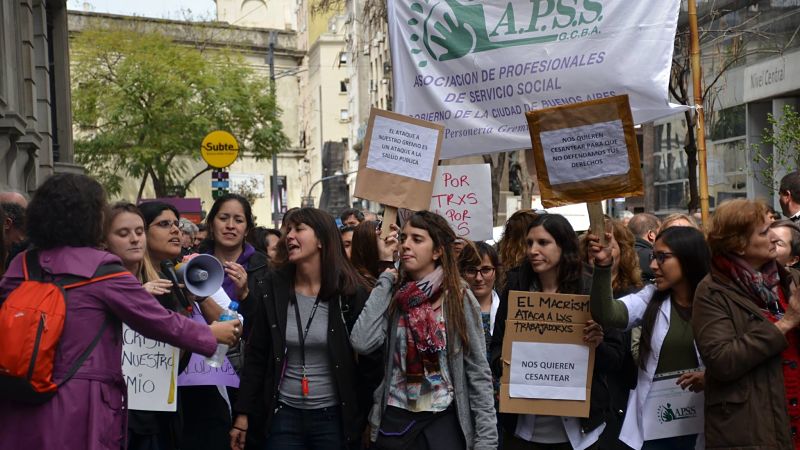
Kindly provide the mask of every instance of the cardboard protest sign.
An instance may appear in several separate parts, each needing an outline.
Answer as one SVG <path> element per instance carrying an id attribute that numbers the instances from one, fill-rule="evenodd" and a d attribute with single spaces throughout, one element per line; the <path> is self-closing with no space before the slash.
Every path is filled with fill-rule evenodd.
<path id="1" fill-rule="evenodd" d="M 644 194 L 643 177 L 634 127 L 627 96 L 619 96 L 530 112 L 526 114 L 530 130 L 535 168 L 529 166 L 529 171 L 537 173 L 543 206 L 550 207 L 585 202 L 596 202 L 611 198 L 638 196 Z"/>
<path id="2" fill-rule="evenodd" d="M 583 330 L 590 319 L 589 296 L 512 291 L 508 295 L 509 309 L 502 351 L 503 371 L 500 390 L 500 411 L 506 413 L 548 415 L 574 417 L 588 417 L 589 412 L 595 351 L 583 343 Z"/>
<path id="3" fill-rule="evenodd" d="M 491 172 L 488 164 L 479 164 L 475 165 L 451 165 L 438 167 L 433 189 L 429 210 L 446 218 L 458 237 L 475 241 L 479 241 L 492 239 L 493 218 L 492 207 Z"/>
<path id="4" fill-rule="evenodd" d="M 134 410 L 163 411 L 176 411 L 177 386 L 179 349 L 165 343 L 147 338 L 123 324 L 122 334 L 123 340 L 122 369 L 128 392 L 128 408 Z"/>
<path id="5" fill-rule="evenodd" d="M 527 148 L 529 136 L 523 113 L 528 111 L 629 93 L 636 122 L 643 123 L 684 111 L 686 107 L 669 103 L 668 89 L 674 44 L 681 0 L 641 1 L 579 1 L 529 0 L 428 2 L 400 0 L 387 0 L 392 61 L 394 111 L 414 117 L 444 124 L 446 128 L 441 159 Z"/>
<path id="6" fill-rule="evenodd" d="M 444 127 L 440 125 L 373 108 L 371 112 L 360 161 L 354 196 L 381 203 L 395 208 L 403 207 L 413 210 L 426 210 L 430 205 L 434 173 L 438 162 Z"/>

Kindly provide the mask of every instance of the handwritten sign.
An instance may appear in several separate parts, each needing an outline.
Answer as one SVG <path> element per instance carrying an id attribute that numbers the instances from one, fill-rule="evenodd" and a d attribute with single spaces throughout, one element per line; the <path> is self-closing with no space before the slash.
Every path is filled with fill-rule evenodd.
<path id="1" fill-rule="evenodd" d="M 161 411 L 176 411 L 176 405 L 179 349 L 165 343 L 147 338 L 123 324 L 122 334 L 123 340 L 122 369 L 128 392 L 128 408 L 134 410 Z"/>
<path id="2" fill-rule="evenodd" d="M 574 417 L 588 417 L 595 350 L 583 344 L 583 332 L 587 321 L 591 319 L 588 296 L 533 292 L 511 291 L 508 296 L 509 308 L 503 345 L 502 358 L 504 367 L 500 391 L 500 411 L 508 413 L 550 415 Z"/>
<path id="3" fill-rule="evenodd" d="M 457 235 L 462 238 L 479 241 L 492 239 L 492 228 L 493 224 L 492 205 L 491 174 L 489 164 L 479 164 L 477 165 L 452 165 L 438 166 L 429 210 L 441 215 L 446 218 Z"/>
<path id="4" fill-rule="evenodd" d="M 429 207 L 435 168 L 438 163 L 441 144 L 443 137 L 443 126 L 391 112 L 372 108 L 360 160 L 354 196 L 374 201 L 396 208 L 407 208 L 413 210 L 424 210 Z"/>
<path id="5" fill-rule="evenodd" d="M 642 174 L 637 141 L 628 96 L 623 95 L 533 111 L 526 113 L 532 144 L 533 157 L 527 159 L 529 173 L 535 173 L 538 179 L 543 205 L 547 208 L 585 202 L 598 202 L 606 199 L 642 195 L 644 191 Z"/>
<path id="6" fill-rule="evenodd" d="M 584 345 L 520 342 L 512 342 L 509 393 L 511 397 L 523 398 L 569 400 L 586 400 L 586 381 L 588 372 L 589 348 Z"/>
<path id="7" fill-rule="evenodd" d="M 240 380 L 229 360 L 225 358 L 223 365 L 218 368 L 211 367 L 206 362 L 203 356 L 193 353 L 186 368 L 178 378 L 178 386 L 225 386 L 238 388 Z"/>
<path id="8" fill-rule="evenodd" d="M 367 163 L 368 168 L 426 181 L 430 181 L 435 153 L 435 148 L 439 133 L 437 129 L 399 121 L 383 116 L 376 116 L 374 121 L 369 156 Z"/>
<path id="9" fill-rule="evenodd" d="M 547 171 L 551 183 L 555 185 L 576 182 L 608 176 L 625 175 L 630 168 L 623 124 L 619 119 L 595 124 L 543 132 L 540 135 Z"/>

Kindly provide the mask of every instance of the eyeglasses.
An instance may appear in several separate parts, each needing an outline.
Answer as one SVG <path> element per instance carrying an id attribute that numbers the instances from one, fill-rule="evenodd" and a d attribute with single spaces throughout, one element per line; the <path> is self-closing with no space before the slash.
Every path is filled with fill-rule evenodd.
<path id="1" fill-rule="evenodd" d="M 480 268 L 476 267 L 472 267 L 464 269 L 465 276 L 472 278 L 477 276 L 478 273 L 480 273 L 482 277 L 486 278 L 492 275 L 495 271 L 495 267 L 486 266 Z"/>
<path id="2" fill-rule="evenodd" d="M 171 228 L 172 226 L 176 227 L 180 229 L 180 222 L 177 220 L 172 221 L 170 220 L 166 220 L 166 219 L 150 224 L 166 229 Z"/>
<path id="3" fill-rule="evenodd" d="M 667 258 L 673 257 L 674 254 L 670 252 L 653 252 L 650 256 L 650 260 L 656 260 L 658 265 L 662 265 Z"/>

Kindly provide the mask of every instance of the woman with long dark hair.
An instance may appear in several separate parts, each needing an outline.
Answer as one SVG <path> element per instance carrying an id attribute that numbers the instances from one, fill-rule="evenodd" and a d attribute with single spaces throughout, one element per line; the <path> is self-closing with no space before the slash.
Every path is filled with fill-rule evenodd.
<path id="1" fill-rule="evenodd" d="M 703 390 L 705 377 L 701 359 L 696 350 L 690 324 L 694 296 L 698 285 L 710 269 L 710 253 L 702 233 L 693 227 L 668 227 L 657 235 L 650 267 L 655 275 L 655 283 L 638 292 L 614 300 L 610 282 L 613 256 L 611 246 L 601 247 L 594 236 L 590 237 L 590 246 L 595 262 L 594 280 L 591 298 L 591 309 L 593 317 L 604 326 L 625 329 L 641 326 L 639 365 L 636 388 L 628 400 L 627 412 L 619 439 L 633 449 L 685 449 L 703 445 L 697 434 L 692 434 L 659 439 L 647 440 L 641 418 L 654 379 L 669 373 L 683 373 L 676 379 L 682 388 L 697 392 Z"/>
<path id="2" fill-rule="evenodd" d="M 96 340 L 94 348 L 71 378 L 59 387 L 54 397 L 39 405 L 27 404 L 0 397 L 0 449 L 59 449 L 117 450 L 126 446 L 126 383 L 121 373 L 122 322 L 147 337 L 209 356 L 215 351 L 218 342 L 230 344 L 238 337 L 236 321 L 208 325 L 195 323 L 160 306 L 132 274 L 125 273 L 69 290 L 63 329 L 55 356 L 53 374 L 55 380 L 63 380 L 80 356 Z M 65 277 L 91 278 L 103 266 L 120 265 L 120 258 L 98 249 L 103 239 L 104 219 L 108 214 L 105 192 L 98 182 L 84 175 L 56 174 L 47 179 L 37 190 L 28 208 L 27 235 L 34 247 L 36 253 L 24 252 L 13 260 L 0 284 L 0 306 L 8 296 L 27 277 L 22 263 L 35 264 L 51 279 L 59 280 Z"/>
<path id="3" fill-rule="evenodd" d="M 541 214 L 530 224 L 526 235 L 527 261 L 508 273 L 507 281 L 502 293 L 495 323 L 491 352 L 492 365 L 496 377 L 501 378 L 508 365 L 501 360 L 506 320 L 508 316 L 508 301 L 509 291 L 523 291 L 570 294 L 589 294 L 591 279 L 584 275 L 577 237 L 571 225 L 563 216 L 555 214 Z M 606 373 L 621 366 L 626 351 L 619 331 L 602 329 L 599 324 L 589 321 L 584 330 L 584 344 L 596 347 L 595 365 L 592 380 L 589 417 L 579 419 L 566 417 L 523 414 L 501 414 L 505 431 L 504 444 L 505 449 L 540 449 L 554 450 L 571 449 L 582 450 L 596 444 L 610 413 L 610 396 L 606 381 Z"/>
<path id="4" fill-rule="evenodd" d="M 364 362 L 356 359 L 349 337 L 351 329 L 363 306 L 367 296 L 361 279 L 346 257 L 336 224 L 326 212 L 312 208 L 301 208 L 284 217 L 285 235 L 281 244 L 286 247 L 287 263 L 266 277 L 264 291 L 251 318 L 252 330 L 248 341 L 238 400 L 234 408 L 237 415 L 230 434 L 233 449 L 243 448 L 247 435 L 254 433 L 266 435 L 266 441 L 259 448 L 274 450 L 298 448 L 326 450 L 331 449 L 352 448 L 360 444 L 375 381 L 363 379 L 362 373 L 370 372 L 359 366 Z"/>
<path id="5" fill-rule="evenodd" d="M 385 270 L 394 267 L 394 258 L 398 245 L 396 236 L 399 228 L 392 224 L 392 232 L 384 238 L 381 237 L 381 223 L 376 221 L 364 221 L 355 227 L 353 232 L 350 259 L 354 267 L 365 280 L 370 287 L 374 287 L 380 274 Z"/>
<path id="6" fill-rule="evenodd" d="M 376 448 L 433 449 L 496 449 L 497 433 L 493 401 L 492 379 L 486 359 L 485 344 L 480 325 L 479 306 L 460 276 L 452 246 L 457 238 L 446 220 L 437 214 L 422 210 L 413 214 L 405 223 L 400 238 L 401 273 L 391 269 L 382 273 L 351 335 L 354 348 L 361 354 L 368 354 L 383 347 L 386 356 L 383 382 L 375 394 L 376 404 L 369 417 Z"/>

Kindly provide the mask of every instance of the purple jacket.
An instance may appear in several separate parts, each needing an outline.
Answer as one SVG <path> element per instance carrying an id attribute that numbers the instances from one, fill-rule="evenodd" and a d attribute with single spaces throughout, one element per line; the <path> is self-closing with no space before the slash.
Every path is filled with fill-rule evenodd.
<path id="1" fill-rule="evenodd" d="M 147 337 L 201 354 L 212 355 L 216 348 L 216 342 L 209 328 L 164 308 L 144 290 L 136 278 L 132 275 L 109 279 L 68 291 L 66 321 L 56 356 L 54 372 L 57 381 L 89 344 L 100 328 L 106 316 L 110 316 L 110 322 L 97 346 L 72 379 L 60 387 L 56 395 L 44 405 L 33 406 L 0 400 L 0 450 L 34 449 L 99 450 L 124 448 L 126 444 L 127 392 L 121 369 L 121 322 Z M 44 270 L 57 276 L 70 274 L 89 278 L 103 263 L 120 263 L 119 258 L 107 252 L 89 248 L 62 247 L 40 252 L 40 263 Z M 11 263 L 0 284 L 0 304 L 22 280 L 22 254 Z"/>

